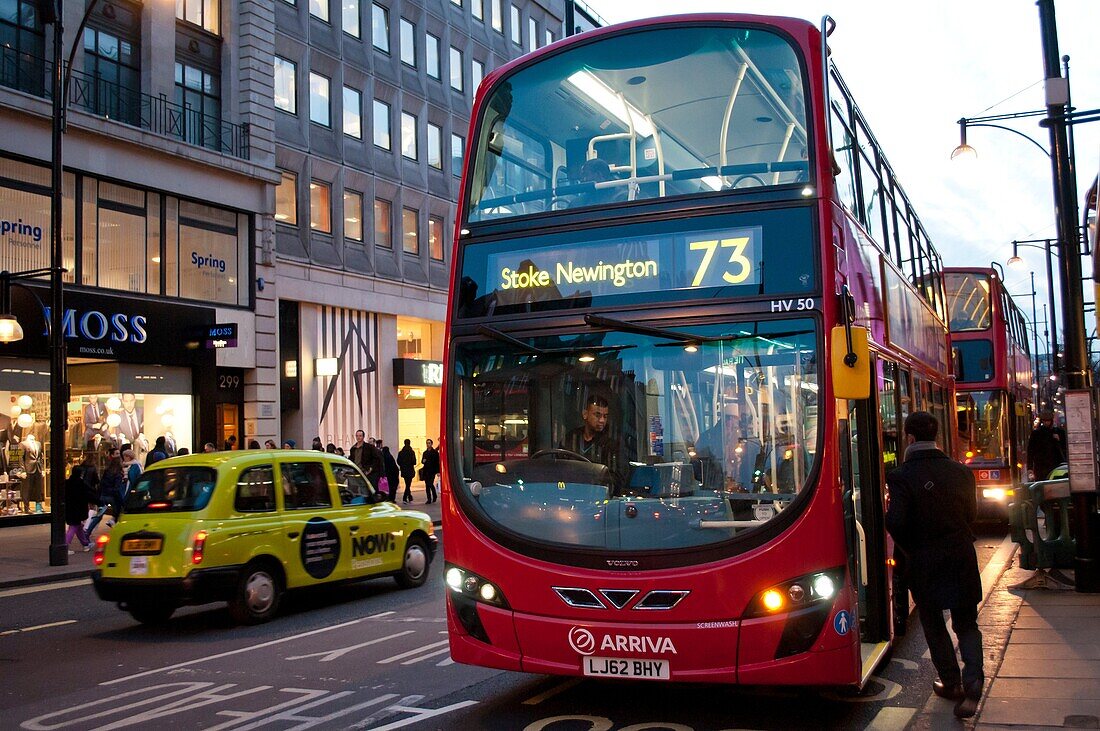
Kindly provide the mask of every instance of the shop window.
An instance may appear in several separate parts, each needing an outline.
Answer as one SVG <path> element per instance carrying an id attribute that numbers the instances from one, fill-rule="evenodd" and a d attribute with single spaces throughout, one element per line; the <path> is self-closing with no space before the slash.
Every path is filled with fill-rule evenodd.
<path id="1" fill-rule="evenodd" d="M 387 150 L 391 150 L 390 109 L 390 105 L 377 99 L 373 99 L 373 139 L 374 145 Z"/>
<path id="2" fill-rule="evenodd" d="M 285 463 L 280 466 L 285 509 L 309 509 L 323 507 L 331 507 L 331 497 L 328 483 L 322 463 L 318 462 L 309 462 L 305 463 Z"/>
<path id="3" fill-rule="evenodd" d="M 392 204 L 388 201 L 381 199 L 376 199 L 374 203 L 374 219 L 375 233 L 374 240 L 376 245 L 383 248 L 393 249 L 392 230 Z"/>
<path id="4" fill-rule="evenodd" d="M 331 124 L 330 115 L 330 79 L 318 73 L 310 72 L 310 121 L 328 128 Z"/>
<path id="5" fill-rule="evenodd" d="M 463 63 L 462 52 L 452 46 L 450 49 L 449 63 L 450 61 L 450 85 L 452 89 L 461 92 L 463 89 Z"/>
<path id="6" fill-rule="evenodd" d="M 359 0 L 341 0 L 342 14 L 342 28 L 344 32 L 353 37 L 357 38 L 361 38 L 361 28 L 360 5 Z"/>
<path id="7" fill-rule="evenodd" d="M 239 283 L 242 265 L 247 268 L 247 217 L 226 210 L 188 201 L 179 201 L 179 267 L 180 295 L 186 298 L 227 304 L 248 304 L 247 288 Z M 241 245 L 240 238 L 245 238 L 245 245 Z"/>
<path id="8" fill-rule="evenodd" d="M 417 130 L 417 120 L 416 116 L 402 111 L 401 118 L 401 148 L 402 156 L 408 159 L 414 160 L 418 159 Z"/>
<path id="9" fill-rule="evenodd" d="M 176 0 L 176 18 L 196 25 L 211 33 L 220 34 L 219 22 L 220 4 L 219 0 Z"/>
<path id="10" fill-rule="evenodd" d="M 363 238 L 363 194 L 354 191 L 346 190 L 343 195 L 344 238 L 361 242 Z"/>
<path id="11" fill-rule="evenodd" d="M 375 3 L 372 3 L 372 45 L 378 50 L 388 54 L 389 52 L 389 32 L 388 9 Z"/>
<path id="12" fill-rule="evenodd" d="M 277 222 L 292 225 L 297 225 L 297 196 L 296 183 L 297 177 L 295 173 L 281 170 L 282 179 L 276 190 L 276 209 L 275 218 Z"/>
<path id="13" fill-rule="evenodd" d="M 310 182 L 310 224 L 313 231 L 324 233 L 331 233 L 331 202 L 330 198 L 331 190 L 329 185 L 315 180 Z"/>
<path id="14" fill-rule="evenodd" d="M 403 251 L 409 254 L 418 255 L 420 251 L 420 242 L 419 213 L 416 209 L 402 208 L 402 215 Z"/>
<path id="15" fill-rule="evenodd" d="M 361 117 L 362 97 L 360 91 L 344 86 L 343 91 L 343 131 L 345 135 L 358 139 L 362 139 L 362 121 Z"/>
<path id="16" fill-rule="evenodd" d="M 444 219 L 433 216 L 429 218 L 429 251 L 431 259 L 438 261 L 443 261 L 444 257 Z"/>
<path id="17" fill-rule="evenodd" d="M 26 0 L 4 0 L 0 14 L 0 57 L 2 61 L 0 68 L 0 85 L 42 97 L 46 89 L 45 82 L 47 75 L 44 58 L 44 35 L 35 4 Z"/>
<path id="18" fill-rule="evenodd" d="M 400 51 L 401 61 L 405 64 L 415 68 L 416 64 L 416 60 L 415 25 L 404 18 L 400 18 Z"/>
<path id="19" fill-rule="evenodd" d="M 441 141 L 442 131 L 440 127 L 429 122 L 427 125 L 427 161 L 430 166 L 442 171 L 442 143 Z"/>
<path id="20" fill-rule="evenodd" d="M 435 79 L 439 79 L 439 39 L 429 33 L 427 42 L 424 46 L 424 63 L 427 67 L 428 71 L 428 75 Z"/>
<path id="21" fill-rule="evenodd" d="M 144 191 L 101 181 L 98 185 L 97 247 L 98 257 L 97 285 L 101 287 L 140 293 L 146 293 L 147 267 L 146 195 Z M 159 282 L 157 282 L 153 293 L 159 293 Z"/>
<path id="22" fill-rule="evenodd" d="M 269 465 L 246 469 L 238 479 L 234 504 L 235 509 L 239 512 L 270 512 L 276 509 L 273 468 Z"/>
<path id="23" fill-rule="evenodd" d="M 12 228 L 3 238 L 4 245 L 0 247 L 0 271 L 19 271 L 49 267 L 50 258 L 50 169 L 7 159 L 0 157 L 0 178 L 7 179 L 0 182 L 0 220 L 12 223 Z"/>
<path id="24" fill-rule="evenodd" d="M 276 108 L 291 114 L 296 114 L 296 81 L 297 65 L 292 61 L 276 56 L 274 64 L 274 102 Z"/>
<path id="25" fill-rule="evenodd" d="M 309 9 L 310 15 L 318 19 L 327 23 L 329 20 L 329 9 L 328 0 L 310 0 L 309 5 Z"/>

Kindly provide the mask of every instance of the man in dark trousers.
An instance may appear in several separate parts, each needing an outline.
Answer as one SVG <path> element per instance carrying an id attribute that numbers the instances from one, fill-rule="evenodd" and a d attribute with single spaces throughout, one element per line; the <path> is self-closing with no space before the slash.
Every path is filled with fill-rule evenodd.
<path id="1" fill-rule="evenodd" d="M 384 475 L 384 466 L 381 452 L 373 444 L 365 442 L 363 430 L 357 430 L 355 434 L 356 440 L 355 444 L 350 448 L 348 457 L 354 463 L 359 466 L 370 482 L 373 488 L 377 489 L 380 477 Z"/>
<path id="2" fill-rule="evenodd" d="M 426 448 L 422 454 L 421 458 L 422 470 L 421 468 L 422 478 L 425 483 L 425 487 L 427 499 L 425 503 L 433 503 L 438 497 L 435 485 L 435 478 L 440 472 L 440 458 L 438 452 L 434 447 L 432 439 L 426 439 Z"/>
<path id="3" fill-rule="evenodd" d="M 907 445 L 904 464 L 886 476 L 889 492 L 889 506 L 886 517 L 886 528 L 907 556 L 907 578 L 919 615 L 932 660 L 939 676 L 932 686 L 938 696 L 958 701 L 953 712 L 960 718 L 973 717 L 981 696 L 984 681 L 982 639 L 977 623 L 977 606 L 981 599 L 982 587 L 970 525 L 976 518 L 975 478 L 970 470 L 947 456 L 934 444 L 939 424 L 929 412 L 919 411 L 908 415 L 904 425 Z M 944 620 L 944 610 L 950 610 L 963 664 L 962 673 Z"/>
<path id="4" fill-rule="evenodd" d="M 403 502 L 412 502 L 411 484 L 416 472 L 416 464 L 417 462 L 415 452 L 411 446 L 411 439 L 405 439 L 404 444 L 396 459 L 400 471 L 400 475 L 403 479 L 405 484 L 403 496 Z"/>
<path id="5" fill-rule="evenodd" d="M 1027 466 L 1032 479 L 1037 481 L 1046 480 L 1050 472 L 1061 464 L 1066 461 L 1066 432 L 1061 428 L 1053 426 L 1053 413 L 1049 411 L 1040 412 L 1039 421 L 1039 426 L 1033 430 L 1029 438 L 1027 449 Z"/>

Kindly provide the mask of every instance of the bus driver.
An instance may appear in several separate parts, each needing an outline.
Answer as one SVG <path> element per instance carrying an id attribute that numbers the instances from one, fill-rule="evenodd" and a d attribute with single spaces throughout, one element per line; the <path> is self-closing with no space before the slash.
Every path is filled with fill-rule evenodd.
<path id="1" fill-rule="evenodd" d="M 606 466 L 614 473 L 615 469 L 614 463 L 617 450 L 607 432 L 607 426 L 609 414 L 609 401 L 600 395 L 592 395 L 587 398 L 582 414 L 582 424 L 569 432 L 561 443 L 560 448 L 576 453 L 592 462 Z"/>

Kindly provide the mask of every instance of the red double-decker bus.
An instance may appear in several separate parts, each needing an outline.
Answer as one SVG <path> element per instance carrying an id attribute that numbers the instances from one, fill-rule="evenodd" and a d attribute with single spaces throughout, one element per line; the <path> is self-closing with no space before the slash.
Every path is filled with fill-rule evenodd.
<path id="1" fill-rule="evenodd" d="M 975 472 L 979 516 L 989 519 L 1007 520 L 1007 508 L 1016 487 L 1026 480 L 1026 449 L 1033 421 L 1033 401 L 1034 375 L 1025 318 L 1014 302 L 997 271 L 991 268 L 945 268 L 944 273 L 950 335 L 956 379 L 957 456 Z"/>
<path id="2" fill-rule="evenodd" d="M 451 656 L 458 662 L 537 673 L 753 684 L 861 685 L 884 655 L 893 637 L 889 540 L 884 530 L 885 472 L 898 462 L 901 420 L 913 408 L 935 412 L 948 439 L 955 432 L 940 260 L 863 117 L 827 58 L 822 31 L 803 20 L 737 15 L 697 15 L 638 22 L 592 31 L 519 59 L 486 78 L 476 100 L 457 222 L 444 380 L 443 505 Z"/>

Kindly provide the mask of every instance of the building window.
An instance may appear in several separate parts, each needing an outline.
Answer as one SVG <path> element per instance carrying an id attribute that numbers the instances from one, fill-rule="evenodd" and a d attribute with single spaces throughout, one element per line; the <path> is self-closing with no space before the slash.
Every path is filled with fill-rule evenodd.
<path id="1" fill-rule="evenodd" d="M 402 155 L 406 158 L 414 160 L 418 159 L 417 138 L 417 120 L 416 116 L 402 111 L 401 118 L 401 149 Z"/>
<path id="2" fill-rule="evenodd" d="M 98 275 L 97 284 L 101 287 L 125 291 L 146 293 L 146 256 L 136 250 L 136 246 L 146 246 L 146 195 L 144 191 L 101 181 L 98 185 L 97 227 Z M 158 280 L 154 291 L 158 294 L 160 289 Z"/>
<path id="3" fill-rule="evenodd" d="M 418 255 L 420 250 L 419 239 L 419 215 L 417 210 L 407 208 L 403 208 L 402 213 L 403 251 L 409 254 Z"/>
<path id="4" fill-rule="evenodd" d="M 310 184 L 310 226 L 312 230 L 322 233 L 331 233 L 331 187 L 327 184 L 314 180 Z"/>
<path id="5" fill-rule="evenodd" d="M 359 0 L 341 0 L 342 14 L 342 28 L 344 32 L 356 38 L 360 38 L 361 34 L 360 4 Z"/>
<path id="6" fill-rule="evenodd" d="M 452 174 L 456 177 L 461 177 L 462 173 L 463 158 L 464 152 L 464 141 L 462 137 L 452 133 L 451 138 L 451 156 Z"/>
<path id="7" fill-rule="evenodd" d="M 219 0 L 176 0 L 176 18 L 194 24 L 214 34 L 219 34 Z"/>
<path id="8" fill-rule="evenodd" d="M 345 86 L 343 89 L 343 131 L 345 135 L 358 139 L 362 139 L 361 100 L 361 93 L 354 89 Z"/>
<path id="9" fill-rule="evenodd" d="M 181 63 L 175 63 L 175 102 L 182 110 L 182 138 L 189 143 L 219 150 L 221 144 L 220 103 L 220 80 L 216 74 Z"/>
<path id="10" fill-rule="evenodd" d="M 484 16 L 484 10 L 483 6 L 484 0 L 470 0 L 471 14 L 475 19 L 483 22 Z"/>
<path id="11" fill-rule="evenodd" d="M 450 84 L 452 89 L 461 92 L 463 89 L 463 66 L 462 52 L 452 46 L 450 49 L 449 61 L 450 59 Z"/>
<path id="12" fill-rule="evenodd" d="M 372 43 L 375 48 L 389 54 L 389 32 L 388 9 L 377 4 L 372 4 Z"/>
<path id="13" fill-rule="evenodd" d="M 292 114 L 296 114 L 296 64 L 286 59 L 276 56 L 274 66 L 274 99 L 276 108 Z"/>
<path id="14" fill-rule="evenodd" d="M 544 33 L 544 45 L 550 45 L 555 41 L 553 32 L 549 29 L 546 29 Z"/>
<path id="15" fill-rule="evenodd" d="M 443 261 L 444 257 L 444 243 L 443 238 L 444 222 L 442 218 L 431 216 L 429 219 L 429 253 L 432 260 Z"/>
<path id="16" fill-rule="evenodd" d="M 45 45 L 43 33 L 35 3 L 7 0 L 0 5 L 0 48 L 3 55 L 3 68 L 0 74 L 0 85 L 40 96 L 45 94 L 47 72 L 44 66 Z"/>
<path id="17" fill-rule="evenodd" d="M 472 59 L 472 82 L 471 87 L 475 92 L 483 80 L 484 74 L 484 64 L 476 59 Z"/>
<path id="18" fill-rule="evenodd" d="M 248 268 L 248 228 L 247 215 L 188 201 L 178 201 L 178 240 L 179 244 L 178 271 L 180 296 L 207 302 L 248 305 L 249 289 L 246 285 Z M 172 210 L 174 199 L 169 199 L 169 210 Z M 170 240 L 175 238 L 170 232 Z"/>
<path id="19" fill-rule="evenodd" d="M 120 34 L 87 27 L 84 32 L 84 69 L 91 82 L 85 80 L 84 84 L 91 84 L 95 87 L 84 91 L 92 98 L 79 100 L 79 105 L 92 113 L 138 126 L 141 118 L 140 87 L 140 31 L 134 26 L 129 40 Z M 14 59 L 9 59 L 5 52 L 4 67 Z"/>
<path id="20" fill-rule="evenodd" d="M 388 201 L 381 199 L 376 199 L 374 203 L 374 222 L 375 230 L 374 239 L 377 246 L 388 249 L 393 249 L 392 232 L 392 204 Z"/>
<path id="21" fill-rule="evenodd" d="M 503 33 L 503 23 L 502 0 L 491 0 L 491 20 L 492 28 L 498 32 Z"/>
<path id="22" fill-rule="evenodd" d="M 452 4 L 458 7 L 462 7 L 462 0 L 451 0 Z"/>
<path id="23" fill-rule="evenodd" d="M 309 0 L 309 11 L 311 15 L 325 22 L 329 22 L 329 9 L 328 0 Z"/>
<path id="24" fill-rule="evenodd" d="M 415 68 L 416 62 L 415 25 L 404 18 L 400 18 L 400 51 L 401 61 L 405 64 Z"/>
<path id="25" fill-rule="evenodd" d="M 310 121 L 328 128 L 331 124 L 330 113 L 330 79 L 320 74 L 310 71 Z"/>
<path id="26" fill-rule="evenodd" d="M 440 127 L 429 122 L 427 125 L 427 161 L 430 166 L 437 169 L 442 170 L 442 146 L 441 139 L 442 131 Z"/>
<path id="27" fill-rule="evenodd" d="M 516 5 L 510 6 L 511 30 L 511 41 L 517 45 L 521 45 L 522 41 L 522 29 L 520 11 Z"/>
<path id="28" fill-rule="evenodd" d="M 343 195 L 344 237 L 351 240 L 363 241 L 363 194 L 354 191 L 346 190 Z"/>
<path id="29" fill-rule="evenodd" d="M 429 76 L 436 79 L 440 79 L 440 39 L 429 33 L 426 38 L 426 69 Z"/>
<path id="30" fill-rule="evenodd" d="M 276 209 L 275 218 L 276 222 L 291 225 L 297 225 L 298 221 L 297 212 L 297 192 L 296 187 L 297 177 L 295 173 L 287 171 L 281 171 L 282 180 L 276 189 Z"/>
<path id="31" fill-rule="evenodd" d="M 537 21 L 532 17 L 528 17 L 528 51 L 530 52 L 537 49 L 538 37 L 538 30 Z"/>
<path id="32" fill-rule="evenodd" d="M 387 150 L 391 150 L 390 110 L 390 106 L 386 103 L 376 99 L 373 102 L 373 128 L 374 126 L 373 138 L 374 144 L 379 147 Z"/>

